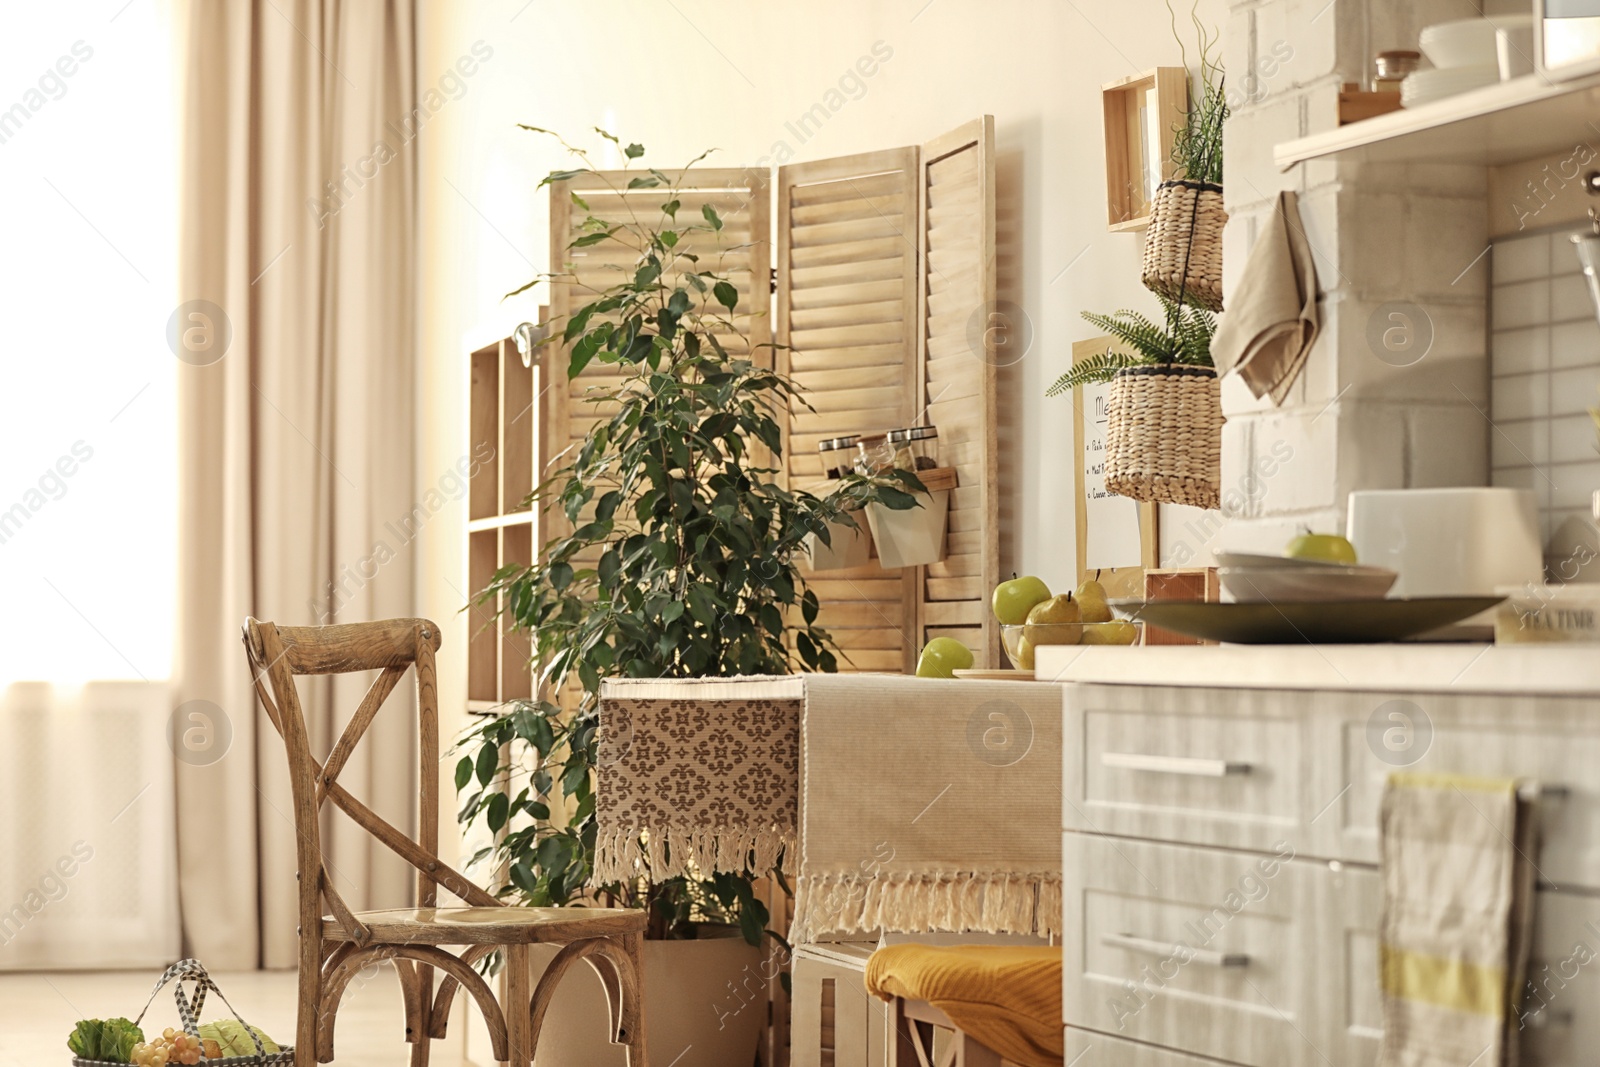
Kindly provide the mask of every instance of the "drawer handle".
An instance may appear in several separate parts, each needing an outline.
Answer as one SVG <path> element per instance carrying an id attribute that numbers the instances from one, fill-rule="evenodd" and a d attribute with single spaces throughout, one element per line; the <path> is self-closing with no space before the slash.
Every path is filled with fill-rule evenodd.
<path id="1" fill-rule="evenodd" d="M 1170 957 L 1188 955 L 1190 962 L 1220 968 L 1235 968 L 1248 966 L 1251 957 L 1242 953 L 1226 953 L 1209 950 L 1193 949 L 1185 945 L 1141 938 L 1128 934 L 1102 934 L 1100 940 L 1105 945 L 1143 954 Z"/>
<path id="2" fill-rule="evenodd" d="M 1102 766 L 1122 769 L 1203 777 L 1221 777 L 1249 774 L 1252 768 L 1250 763 L 1226 760 L 1152 755 L 1133 753 L 1121 753 L 1105 752 L 1100 757 Z"/>

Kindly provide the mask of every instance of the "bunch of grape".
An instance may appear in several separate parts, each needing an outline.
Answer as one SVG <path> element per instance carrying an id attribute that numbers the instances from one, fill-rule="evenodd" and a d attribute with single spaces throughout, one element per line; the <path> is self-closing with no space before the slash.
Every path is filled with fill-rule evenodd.
<path id="1" fill-rule="evenodd" d="M 146 1043 L 136 1045 L 132 1051 L 131 1062 L 136 1067 L 176 1067 L 181 1064 L 187 1067 L 198 1064 L 202 1057 L 202 1047 L 200 1039 L 170 1027 L 164 1030 L 161 1036 Z"/>

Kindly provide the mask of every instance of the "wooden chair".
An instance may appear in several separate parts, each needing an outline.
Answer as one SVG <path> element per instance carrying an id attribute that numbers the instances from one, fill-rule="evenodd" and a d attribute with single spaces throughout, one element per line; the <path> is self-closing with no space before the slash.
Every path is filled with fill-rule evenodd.
<path id="1" fill-rule="evenodd" d="M 412 1067 L 427 1067 L 431 1039 L 444 1037 L 455 989 L 464 986 L 476 1002 L 489 1028 L 495 1059 L 519 1067 L 529 1065 L 555 987 L 572 964 L 584 959 L 601 976 L 611 1007 L 610 1041 L 627 1046 L 630 1067 L 647 1067 L 641 993 L 641 945 L 647 917 L 642 911 L 592 908 L 528 908 L 508 906 L 438 859 L 439 732 L 434 654 L 441 644 L 438 626 L 421 618 L 319 627 L 284 627 L 248 618 L 243 636 L 257 692 L 287 748 L 298 842 L 299 991 L 295 1067 L 333 1060 L 334 1017 L 349 979 L 374 961 L 392 960 L 402 987 Z M 338 776 L 387 697 L 411 666 L 415 666 L 420 738 L 418 840 L 394 828 L 337 783 Z M 328 800 L 417 869 L 416 908 L 352 912 L 335 888 L 321 850 L 320 811 Z M 381 670 L 325 761 L 312 755 L 294 677 Z M 498 948 L 504 950 L 507 992 L 504 1010 L 473 965 Z M 562 945 L 529 997 L 529 944 Z M 438 907 L 437 892 L 441 886 L 466 904 L 462 907 Z M 435 992 L 433 971 L 443 972 Z M 442 946 L 463 946 L 457 955 Z"/>

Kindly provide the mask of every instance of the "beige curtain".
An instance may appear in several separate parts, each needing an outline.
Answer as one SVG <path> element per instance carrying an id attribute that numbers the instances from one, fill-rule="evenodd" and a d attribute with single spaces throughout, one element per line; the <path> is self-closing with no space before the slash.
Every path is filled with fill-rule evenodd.
<path id="1" fill-rule="evenodd" d="M 238 634 L 246 614 L 293 625 L 414 614 L 413 558 L 387 521 L 408 514 L 412 495 L 414 204 L 414 6 L 411 0 L 190 0 L 184 5 L 186 66 L 180 283 L 180 310 L 180 603 L 175 700 L 216 704 L 217 730 L 232 737 L 197 754 L 181 750 L 177 785 L 181 901 L 186 948 L 213 969 L 293 966 L 296 945 L 294 835 L 283 745 L 254 699 Z M 403 687 L 385 708 L 340 780 L 398 827 L 413 825 L 415 726 L 406 719 Z M 341 894 L 355 907 L 393 906 L 409 899 L 408 868 L 344 819 L 325 816 L 327 858 Z M 356 705 L 368 678 L 301 680 L 314 743 L 325 753 Z"/>

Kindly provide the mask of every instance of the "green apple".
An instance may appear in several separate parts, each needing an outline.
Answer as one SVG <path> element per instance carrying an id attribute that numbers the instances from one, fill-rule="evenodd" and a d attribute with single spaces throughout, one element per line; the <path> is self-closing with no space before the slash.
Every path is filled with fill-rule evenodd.
<path id="1" fill-rule="evenodd" d="M 1110 623 L 1114 616 L 1108 604 L 1105 589 L 1097 579 L 1087 579 L 1076 589 L 1076 597 L 1080 609 L 1082 621 L 1087 624 L 1094 623 Z"/>
<path id="2" fill-rule="evenodd" d="M 953 678 L 955 670 L 971 669 L 975 662 L 973 653 L 959 641 L 948 637 L 937 637 L 928 642 L 921 651 L 915 672 L 917 677 L 928 678 Z"/>
<path id="3" fill-rule="evenodd" d="M 992 595 L 992 609 L 997 621 L 1007 625 L 1019 625 L 1025 622 L 1029 611 L 1036 605 L 1051 598 L 1051 592 L 1042 580 L 1033 576 L 1024 576 L 1011 579 L 996 586 Z"/>
<path id="4" fill-rule="evenodd" d="M 1024 628 L 1024 637 L 1035 648 L 1046 645 L 1077 644 L 1082 632 L 1080 606 L 1071 593 L 1058 595 L 1036 605 L 1029 611 Z"/>
<path id="5" fill-rule="evenodd" d="M 1307 531 L 1291 540 L 1285 549 L 1284 555 L 1289 558 L 1305 559 L 1353 565 L 1359 562 L 1354 546 L 1344 537 L 1334 534 L 1318 534 Z"/>

